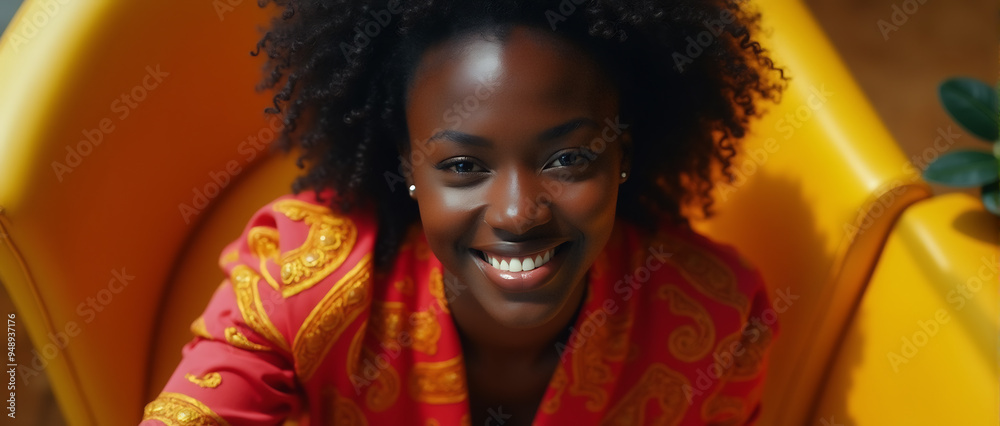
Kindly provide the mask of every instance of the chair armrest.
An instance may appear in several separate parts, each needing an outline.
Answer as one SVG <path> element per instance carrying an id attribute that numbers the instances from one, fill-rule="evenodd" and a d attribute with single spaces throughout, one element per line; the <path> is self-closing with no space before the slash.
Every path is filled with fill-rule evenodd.
<path id="1" fill-rule="evenodd" d="M 823 393 L 810 420 L 810 424 L 845 424 L 868 425 L 903 424 L 946 424 L 981 425 L 994 424 L 1000 413 L 1000 381 L 998 377 L 998 331 L 1000 327 L 998 299 L 998 271 L 1000 256 L 997 218 L 985 211 L 976 199 L 964 194 L 951 194 L 921 202 L 908 209 L 894 228 L 828 374 Z"/>

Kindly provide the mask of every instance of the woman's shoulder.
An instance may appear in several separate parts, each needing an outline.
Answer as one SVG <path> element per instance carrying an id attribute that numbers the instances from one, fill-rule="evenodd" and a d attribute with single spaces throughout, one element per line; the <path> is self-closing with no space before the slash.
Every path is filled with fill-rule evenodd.
<path id="1" fill-rule="evenodd" d="M 303 192 L 282 196 L 266 204 L 253 214 L 239 237 L 224 248 L 218 261 L 232 286 L 237 307 L 251 329 L 279 340 L 278 345 L 291 352 L 298 351 L 299 330 L 311 323 L 309 319 L 332 304 L 341 306 L 345 314 L 359 313 L 367 308 L 370 300 L 376 227 L 374 216 L 360 208 L 346 212 L 330 208 L 330 193 Z"/>
<path id="2" fill-rule="evenodd" d="M 759 270 L 732 245 L 718 241 L 697 231 L 687 224 L 663 220 L 652 233 L 635 227 L 631 227 L 638 250 L 632 250 L 637 256 L 646 255 L 644 261 L 665 264 L 669 267 L 661 269 L 661 274 L 678 274 L 699 292 L 716 301 L 733 307 L 745 314 L 749 309 L 756 295 L 767 291 Z M 635 258 L 632 263 L 637 266 L 643 258 Z"/>
<path id="3" fill-rule="evenodd" d="M 349 259 L 370 253 L 374 243 L 376 228 L 372 215 L 362 209 L 357 209 L 347 212 L 331 209 L 329 201 L 331 196 L 329 191 L 318 193 L 310 190 L 281 196 L 264 205 L 253 214 L 239 237 L 224 248 L 220 257 L 220 265 L 225 270 L 232 269 L 232 264 L 257 264 L 277 269 L 261 268 L 260 272 L 271 286 L 288 296 L 307 290 L 310 283 L 336 269 Z"/>

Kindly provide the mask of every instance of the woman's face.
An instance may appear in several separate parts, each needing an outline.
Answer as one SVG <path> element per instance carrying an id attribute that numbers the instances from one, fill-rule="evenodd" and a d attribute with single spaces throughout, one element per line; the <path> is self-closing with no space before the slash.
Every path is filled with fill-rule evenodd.
<path id="1" fill-rule="evenodd" d="M 409 159 L 423 228 L 432 251 L 444 265 L 446 280 L 454 280 L 452 305 L 484 311 L 498 324 L 512 328 L 529 328 L 544 325 L 562 311 L 575 310 L 570 295 L 579 294 L 588 270 L 609 239 L 615 217 L 615 206 L 624 165 L 617 93 L 589 56 L 572 44 L 539 30 L 516 26 L 504 41 L 477 35 L 450 40 L 423 53 L 408 93 L 406 115 L 411 141 Z"/>

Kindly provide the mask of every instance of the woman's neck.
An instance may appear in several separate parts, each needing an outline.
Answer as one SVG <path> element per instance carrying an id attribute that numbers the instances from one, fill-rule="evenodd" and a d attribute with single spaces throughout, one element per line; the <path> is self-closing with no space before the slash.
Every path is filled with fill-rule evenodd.
<path id="1" fill-rule="evenodd" d="M 557 343 L 566 341 L 569 336 L 569 328 L 575 320 L 582 306 L 587 290 L 586 283 L 580 283 L 567 301 L 566 305 L 550 320 L 538 326 L 530 328 L 512 328 L 501 325 L 491 317 L 475 298 L 468 294 L 460 294 L 452 295 L 449 305 L 456 327 L 461 337 L 463 352 L 467 364 L 490 366 L 514 363 L 528 365 L 547 364 L 554 356 L 558 361 Z M 456 279 L 452 276 L 446 272 L 446 279 Z"/>

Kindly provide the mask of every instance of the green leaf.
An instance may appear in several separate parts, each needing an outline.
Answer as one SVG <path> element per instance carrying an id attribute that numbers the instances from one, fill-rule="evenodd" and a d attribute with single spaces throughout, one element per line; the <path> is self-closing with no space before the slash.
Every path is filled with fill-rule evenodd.
<path id="1" fill-rule="evenodd" d="M 1000 104 L 997 93 L 993 87 L 974 79 L 958 77 L 946 80 L 939 87 L 939 96 L 944 107 L 951 117 L 965 129 L 978 137 L 991 142 L 1000 139 Z"/>
<path id="2" fill-rule="evenodd" d="M 958 151 L 945 154 L 930 164 L 924 172 L 923 177 L 930 182 L 959 187 L 979 187 L 1000 180 L 1000 168 L 997 160 L 992 154 L 978 151 Z"/>
<path id="3" fill-rule="evenodd" d="M 996 215 L 1000 216 L 1000 182 L 997 182 L 987 185 L 982 188 L 982 199 L 986 209 Z"/>

